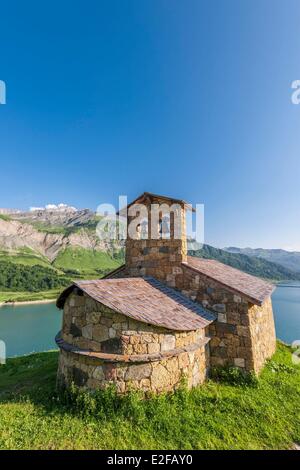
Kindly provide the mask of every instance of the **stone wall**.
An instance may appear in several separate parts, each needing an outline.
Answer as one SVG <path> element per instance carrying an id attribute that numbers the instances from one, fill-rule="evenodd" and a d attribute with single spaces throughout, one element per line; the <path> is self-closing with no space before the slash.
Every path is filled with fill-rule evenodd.
<path id="1" fill-rule="evenodd" d="M 182 379 L 185 380 L 189 388 L 199 385 L 205 381 L 207 373 L 206 367 L 208 351 L 207 346 L 204 345 L 194 350 L 192 348 L 175 356 L 162 358 L 159 360 L 146 362 L 146 361 L 131 363 L 124 360 L 108 360 L 72 352 L 68 352 L 61 349 L 59 358 L 58 379 L 59 386 L 68 386 L 73 383 L 82 388 L 92 390 L 103 389 L 110 385 L 114 385 L 118 393 L 123 393 L 133 390 L 139 390 L 143 392 L 152 392 L 157 393 L 175 390 L 180 384 Z"/>
<path id="2" fill-rule="evenodd" d="M 269 298 L 264 303 L 262 307 L 259 307 L 255 305 L 251 305 L 248 310 L 249 320 L 250 335 L 252 343 L 253 363 L 254 370 L 257 372 L 263 367 L 266 359 L 271 357 L 274 353 L 276 348 L 276 337 L 272 305 L 271 299 Z"/>
<path id="3" fill-rule="evenodd" d="M 210 351 L 210 366 L 236 366 L 247 371 L 259 372 L 263 366 L 266 359 L 270 358 L 275 351 L 276 345 L 276 339 L 272 307 L 271 298 L 267 299 L 262 306 L 253 305 L 246 299 L 232 291 L 218 282 L 192 269 L 182 263 L 180 267 L 173 268 L 163 281 L 169 286 L 177 289 L 192 300 L 196 301 L 215 313 L 217 317 L 217 321 L 210 325 L 207 335 L 212 337 L 209 345 Z M 129 275 L 126 268 L 117 275 L 122 278 Z"/>
<path id="4" fill-rule="evenodd" d="M 133 320 L 106 307 L 100 303 L 95 301 L 85 294 L 81 295 L 72 293 L 66 300 L 65 305 L 61 335 L 57 342 L 61 349 L 58 374 L 58 383 L 62 385 L 68 385 L 72 382 L 79 386 L 91 389 L 103 388 L 114 383 L 120 393 L 133 389 L 157 392 L 173 390 L 179 385 L 182 379 L 186 379 L 188 387 L 196 386 L 206 379 L 209 363 L 208 339 L 203 329 L 187 332 L 183 331 L 179 332 L 157 327 Z"/>
<path id="5" fill-rule="evenodd" d="M 161 280 L 169 286 L 179 290 L 192 300 L 196 301 L 217 314 L 217 320 L 211 325 L 207 334 L 212 337 L 210 343 L 210 366 L 223 366 L 227 365 L 239 367 L 247 371 L 259 372 L 267 359 L 271 357 L 276 348 L 276 339 L 272 307 L 271 298 L 267 299 L 262 306 L 254 305 L 247 300 L 216 281 L 190 268 L 182 263 L 180 267 L 175 267 Z M 118 273 L 118 277 L 128 276 L 126 266 L 123 271 Z"/>
<path id="6" fill-rule="evenodd" d="M 212 337 L 210 343 L 210 366 L 225 365 L 237 366 L 248 371 L 259 372 L 267 358 L 271 357 L 275 350 L 276 341 L 271 299 L 267 299 L 262 306 L 253 305 L 246 299 L 214 280 L 182 264 L 182 272 L 174 277 L 173 283 L 177 289 L 190 298 L 200 303 L 205 307 L 217 314 L 217 320 L 209 328 L 209 333 Z"/>
<path id="7" fill-rule="evenodd" d="M 154 326 L 137 321 L 115 311 L 94 300 L 85 294 L 79 295 L 72 293 L 65 302 L 61 336 L 68 343 L 78 347 L 92 350 L 92 351 L 123 354 L 150 354 L 157 353 L 187 346 L 196 342 L 204 338 L 204 330 L 199 330 L 187 332 L 177 332 Z"/>
<path id="8" fill-rule="evenodd" d="M 237 294 L 231 289 L 184 264 L 187 260 L 186 227 L 185 211 L 183 206 L 181 212 L 182 237 L 178 240 L 172 238 L 168 240 L 161 239 L 133 240 L 129 238 L 126 241 L 126 261 L 124 269 L 118 272 L 114 277 L 143 276 L 151 276 L 165 283 L 170 287 L 177 289 L 192 300 L 196 301 L 217 314 L 217 321 L 210 326 L 209 333 L 212 337 L 210 344 L 210 365 L 231 365 L 239 367 L 247 371 L 259 372 L 267 358 L 271 357 L 275 349 L 276 344 L 274 323 L 271 300 L 267 299 L 261 307 L 248 302 L 247 298 Z M 148 222 L 150 227 L 151 219 L 149 215 Z"/>
<path id="9" fill-rule="evenodd" d="M 174 272 L 187 258 L 186 224 L 185 211 L 185 207 L 180 205 L 172 206 L 172 202 L 167 205 L 165 201 L 158 199 L 152 201 L 152 204 L 163 204 L 171 209 L 170 216 L 170 233 L 169 238 L 164 238 L 164 235 L 159 233 L 159 226 L 156 227 L 156 233 L 154 237 L 150 236 L 151 218 L 151 204 L 145 204 L 148 211 L 148 239 L 142 239 L 137 235 L 134 239 L 128 235 L 126 242 L 126 270 L 128 276 L 151 276 L 159 280 L 164 280 Z M 181 237 L 179 238 L 178 230 L 174 228 L 174 221 L 176 217 Z M 128 227 L 132 218 L 128 216 Z M 173 214 L 172 207 L 175 209 Z"/>

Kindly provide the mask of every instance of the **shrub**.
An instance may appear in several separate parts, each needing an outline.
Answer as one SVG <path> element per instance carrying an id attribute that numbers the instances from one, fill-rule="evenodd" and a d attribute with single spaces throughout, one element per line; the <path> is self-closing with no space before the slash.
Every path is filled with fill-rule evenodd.
<path id="1" fill-rule="evenodd" d="M 247 386 L 257 386 L 258 380 L 254 373 L 245 372 L 241 369 L 237 367 L 229 367 L 231 366 L 223 367 L 219 366 L 212 369 L 211 374 L 212 378 L 220 382 L 225 383 L 232 385 Z"/>
<path id="2" fill-rule="evenodd" d="M 285 373 L 292 374 L 296 373 L 296 369 L 283 363 L 278 363 L 272 360 L 271 360 L 267 362 L 267 366 L 271 371 L 275 373 L 277 372 L 281 372 Z"/>

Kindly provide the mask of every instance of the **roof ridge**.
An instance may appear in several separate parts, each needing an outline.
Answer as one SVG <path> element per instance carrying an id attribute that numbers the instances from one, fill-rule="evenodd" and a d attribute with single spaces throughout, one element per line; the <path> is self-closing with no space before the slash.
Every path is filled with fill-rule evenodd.
<path id="1" fill-rule="evenodd" d="M 123 213 L 126 208 L 128 208 L 134 204 L 139 203 L 137 202 L 144 199 L 148 199 L 151 203 L 151 198 L 155 199 L 159 199 L 168 201 L 172 201 L 181 205 L 186 209 L 190 210 L 195 213 L 195 209 L 186 201 L 182 199 L 166 196 L 145 191 L 142 193 L 129 203 L 125 206 L 120 209 L 117 213 L 119 215 Z"/>

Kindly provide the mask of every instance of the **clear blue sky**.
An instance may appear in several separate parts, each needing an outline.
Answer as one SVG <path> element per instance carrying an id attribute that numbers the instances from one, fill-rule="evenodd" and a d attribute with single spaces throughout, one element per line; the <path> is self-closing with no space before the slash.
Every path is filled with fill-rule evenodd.
<path id="1" fill-rule="evenodd" d="M 1 2 L 0 54 L 0 78 L 7 84 L 7 104 L 0 107 L 0 150 L 1 168 L 0 207 L 26 207 L 61 202 L 94 209 L 102 202 L 116 202 L 119 194 L 127 194 L 130 200 L 145 190 L 183 198 L 193 203 L 205 203 L 206 241 L 217 246 L 287 247 L 300 249 L 300 132 L 300 107 L 291 103 L 291 82 L 300 78 L 300 5 L 298 0 L 194 0 L 158 0 L 56 1 L 28 1 Z"/>

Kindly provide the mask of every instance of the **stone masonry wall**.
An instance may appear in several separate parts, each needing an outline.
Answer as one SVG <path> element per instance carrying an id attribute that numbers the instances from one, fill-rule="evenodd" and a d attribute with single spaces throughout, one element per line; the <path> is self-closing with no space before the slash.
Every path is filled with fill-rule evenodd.
<path id="1" fill-rule="evenodd" d="M 181 266 L 173 267 L 171 272 L 161 279 L 170 287 L 176 288 L 192 300 L 202 304 L 206 308 L 217 314 L 217 320 L 210 326 L 208 334 L 212 337 L 210 343 L 210 366 L 223 366 L 227 365 L 239 367 L 247 371 L 259 372 L 263 366 L 266 359 L 270 358 L 275 351 L 276 345 L 276 339 L 272 307 L 271 299 L 267 299 L 262 306 L 253 305 L 240 295 L 234 293 L 218 282 L 200 273 L 181 263 Z M 117 275 L 120 277 L 128 277 L 128 272 L 126 268 Z"/>
<path id="2" fill-rule="evenodd" d="M 271 357 L 274 353 L 276 348 L 276 337 L 272 305 L 271 299 L 269 297 L 264 303 L 262 307 L 259 307 L 255 305 L 251 305 L 248 311 L 249 319 L 250 335 L 252 343 L 253 358 L 254 364 L 254 369 L 257 373 L 262 368 L 266 359 Z"/>
<path id="3" fill-rule="evenodd" d="M 200 303 L 217 314 L 217 321 L 210 325 L 209 332 L 212 337 L 210 344 L 210 366 L 223 365 L 237 366 L 248 371 L 259 372 L 265 361 L 274 353 L 276 345 L 275 332 L 271 300 L 269 299 L 260 307 L 249 303 L 245 298 L 232 292 L 221 284 L 214 280 L 182 264 L 182 272 L 174 276 L 173 285 L 188 297 Z"/>
<path id="4" fill-rule="evenodd" d="M 185 212 L 183 206 L 181 210 L 182 228 L 182 238 L 178 240 L 171 239 L 167 240 L 144 240 L 140 239 L 134 240 L 127 238 L 126 243 L 126 259 L 125 268 L 114 277 L 143 276 L 151 276 L 178 290 L 191 299 L 200 303 L 217 314 L 217 321 L 210 326 L 209 333 L 212 337 L 210 344 L 210 365 L 233 365 L 249 371 L 259 372 L 267 358 L 271 357 L 275 349 L 275 332 L 271 301 L 269 298 L 261 307 L 249 303 L 247 299 L 212 279 L 200 273 L 184 264 L 187 260 L 186 227 Z M 149 217 L 149 227 L 151 221 Z"/>
<path id="5" fill-rule="evenodd" d="M 124 315 L 118 313 L 91 298 L 85 294 L 80 296 L 72 293 L 65 302 L 62 330 L 62 338 L 68 343 L 83 349 L 89 349 L 93 351 L 102 352 L 124 354 L 150 354 L 157 353 L 187 346 L 196 342 L 204 338 L 204 330 L 199 330 L 188 332 L 177 332 L 139 322 Z"/>
<path id="6" fill-rule="evenodd" d="M 194 351 L 185 352 L 173 357 L 151 362 L 130 363 L 121 361 L 115 362 L 110 362 L 88 356 L 85 356 L 70 352 L 60 351 L 58 374 L 58 384 L 61 386 L 68 386 L 73 382 L 78 386 L 85 389 L 92 390 L 103 389 L 110 385 L 114 385 L 118 393 L 123 393 L 133 390 L 139 390 L 143 392 L 150 392 L 158 393 L 175 390 L 180 384 L 182 379 L 185 379 L 189 388 L 196 386 L 204 382 L 207 374 L 206 365 L 206 358 L 208 354 L 207 346 L 203 346 Z"/>
<path id="7" fill-rule="evenodd" d="M 177 332 L 157 327 L 133 320 L 108 308 L 84 294 L 80 295 L 72 293 L 65 302 L 61 336 L 61 342 L 67 346 L 61 347 L 58 376 L 58 383 L 68 385 L 72 382 L 86 388 L 102 388 L 114 382 L 120 394 L 130 389 L 158 392 L 172 390 L 177 387 L 182 379 L 186 377 L 189 388 L 201 383 L 205 380 L 209 363 L 209 354 L 204 329 L 187 332 Z M 90 350 L 96 354 L 82 354 L 81 350 Z"/>
<path id="8" fill-rule="evenodd" d="M 159 280 L 164 280 L 173 274 L 183 261 L 186 261 L 187 257 L 186 225 L 185 212 L 184 207 L 177 207 L 177 215 L 181 232 L 181 238 L 177 238 L 178 234 L 174 231 L 174 217 L 171 212 L 170 225 L 170 238 L 164 239 L 159 233 L 159 226 L 157 226 L 157 238 L 150 237 L 151 217 L 150 204 L 146 205 L 148 212 L 148 239 L 146 240 L 137 238 L 135 239 L 128 237 L 126 241 L 126 270 L 128 276 L 152 276 Z M 156 204 L 161 204 L 166 202 L 158 199 L 152 202 Z M 128 216 L 128 227 L 132 219 Z M 169 208 L 173 205 L 169 203 Z"/>

